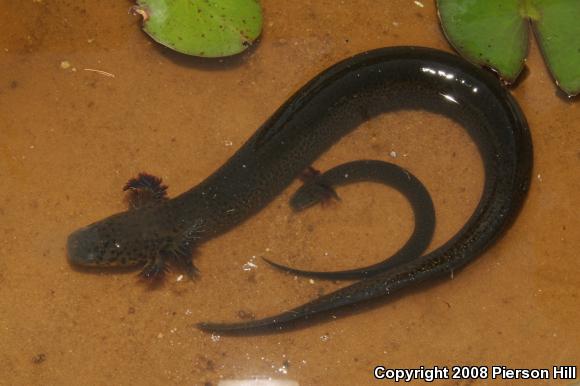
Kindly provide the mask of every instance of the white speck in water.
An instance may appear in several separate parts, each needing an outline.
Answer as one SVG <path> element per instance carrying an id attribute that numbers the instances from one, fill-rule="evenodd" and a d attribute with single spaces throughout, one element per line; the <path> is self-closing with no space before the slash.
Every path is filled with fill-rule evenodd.
<path id="1" fill-rule="evenodd" d="M 424 8 L 424 4 L 419 1 L 414 1 L 414 2 L 418 7 L 423 8 Z"/>
<path id="2" fill-rule="evenodd" d="M 543 181 L 542 176 L 541 174 L 537 174 L 537 178 L 539 182 L 542 182 Z"/>
<path id="3" fill-rule="evenodd" d="M 176 278 L 176 282 L 179 282 L 183 280 L 184 276 L 185 275 L 180 274 L 182 275 L 180 275 Z"/>
<path id="4" fill-rule="evenodd" d="M 284 365 L 280 367 L 277 370 L 278 373 L 286 375 L 288 374 L 288 368 Z"/>
<path id="5" fill-rule="evenodd" d="M 331 337 L 327 334 L 323 334 L 325 335 L 321 335 L 320 338 L 321 341 L 324 342 L 328 341 L 330 338 Z"/>
<path id="6" fill-rule="evenodd" d="M 251 257 L 250 260 L 243 265 L 242 268 L 245 271 L 250 271 L 255 269 L 256 267 L 257 269 L 257 264 L 255 264 L 256 255 L 255 257 L 255 255 Z"/>
<path id="7" fill-rule="evenodd" d="M 243 265 L 243 270 L 246 271 L 251 271 L 253 269 L 257 268 L 257 266 L 256 264 L 252 262 L 248 262 Z"/>
<path id="8" fill-rule="evenodd" d="M 65 60 L 66 61 L 61 61 L 60 64 L 61 69 L 67 69 L 71 67 L 71 66 L 70 62 Z"/>
<path id="9" fill-rule="evenodd" d="M 213 334 L 212 332 L 211 339 L 213 342 L 217 342 L 221 340 L 221 336 L 214 333 Z"/>
<path id="10" fill-rule="evenodd" d="M 164 335 L 161 333 L 160 332 L 157 336 L 158 340 L 159 339 L 163 338 Z"/>
<path id="11" fill-rule="evenodd" d="M 230 147 L 233 146 L 233 142 L 230 140 L 225 140 L 224 143 L 226 147 Z"/>
<path id="12" fill-rule="evenodd" d="M 344 173 L 344 178 L 347 179 L 349 178 L 349 174 L 347 172 L 345 175 Z"/>
<path id="13" fill-rule="evenodd" d="M 392 151 L 389 153 L 390 157 L 395 158 L 397 157 L 397 153 L 394 151 Z"/>
<path id="14" fill-rule="evenodd" d="M 315 283 L 314 279 L 310 278 L 312 279 L 309 279 L 309 283 L 311 284 L 315 284 Z"/>
<path id="15" fill-rule="evenodd" d="M 185 315 L 192 315 L 192 310 L 188 309 L 185 311 Z"/>
<path id="16" fill-rule="evenodd" d="M 397 27 L 401 24 L 395 21 L 393 21 L 392 24 L 393 26 Z"/>
<path id="17" fill-rule="evenodd" d="M 116 248 L 121 248 L 121 246 L 118 242 L 114 242 L 116 243 L 114 244 Z"/>

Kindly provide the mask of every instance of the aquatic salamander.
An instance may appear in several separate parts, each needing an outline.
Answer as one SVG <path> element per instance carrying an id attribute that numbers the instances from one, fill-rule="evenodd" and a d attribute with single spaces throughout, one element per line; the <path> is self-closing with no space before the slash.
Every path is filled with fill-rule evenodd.
<path id="1" fill-rule="evenodd" d="M 485 175 L 483 191 L 476 209 L 466 223 L 450 240 L 431 252 L 407 261 L 298 307 L 268 318 L 238 323 L 200 323 L 200 329 L 216 331 L 244 331 L 263 328 L 282 327 L 290 322 L 344 306 L 391 294 L 397 290 L 428 279 L 448 274 L 475 259 L 506 230 L 522 204 L 529 186 L 532 163 L 532 147 L 530 133 L 524 116 L 515 101 L 495 77 L 451 54 L 427 48 L 413 47 L 393 47 L 369 51 L 344 60 L 324 71 L 300 89 L 273 114 L 223 166 L 194 188 L 170 200 L 164 198 L 162 185 L 144 178 L 130 182 L 126 188 L 137 190 L 151 182 L 152 199 L 139 201 L 132 210 L 117 214 L 78 230 L 69 236 L 67 247 L 70 263 L 87 266 L 131 265 L 146 262 L 143 276 L 155 276 L 162 272 L 168 260 L 181 265 L 192 275 L 191 255 L 195 246 L 239 224 L 268 204 L 322 153 L 365 120 L 382 113 L 403 110 L 424 110 L 446 116 L 463 126 L 476 144 L 483 160 Z"/>

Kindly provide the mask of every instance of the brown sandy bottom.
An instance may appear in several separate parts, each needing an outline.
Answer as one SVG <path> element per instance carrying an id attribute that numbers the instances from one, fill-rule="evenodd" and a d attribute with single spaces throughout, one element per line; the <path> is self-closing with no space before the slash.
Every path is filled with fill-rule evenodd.
<path id="1" fill-rule="evenodd" d="M 396 45 L 420 45 L 450 50 L 438 27 L 434 3 L 406 1 L 262 1 L 266 28 L 259 44 L 238 57 L 221 60 L 186 58 L 159 47 L 140 31 L 138 19 L 127 14 L 130 1 L 0 1 L 0 235 L 0 385 L 129 384 L 218 384 L 219 380 L 264 377 L 297 380 L 302 385 L 373 384 L 372 369 L 377 365 L 395 368 L 458 364 L 542 368 L 580 363 L 579 294 L 580 283 L 579 220 L 580 105 L 559 98 L 534 43 L 530 47 L 529 75 L 513 93 L 528 117 L 536 149 L 532 188 L 524 208 L 510 232 L 483 256 L 450 279 L 423 286 L 398 297 L 323 318 L 294 331 L 249 337 L 211 336 L 191 327 L 201 320 L 238 320 L 240 312 L 266 316 L 299 304 L 344 285 L 292 277 L 275 272 L 259 260 L 263 256 L 303 268 L 338 269 L 376 262 L 398 249 L 413 227 L 410 207 L 401 195 L 379 185 L 359 184 L 341 189 L 342 202 L 293 215 L 286 202 L 298 182 L 249 222 L 199 248 L 196 261 L 202 275 L 198 281 L 178 280 L 179 272 L 169 274 L 163 287 L 151 290 L 137 282 L 136 273 L 87 273 L 73 270 L 66 261 L 65 239 L 72 230 L 123 209 L 121 189 L 126 180 L 142 170 L 162 176 L 173 196 L 190 188 L 221 165 L 291 93 L 327 66 L 366 49 Z M 436 205 L 438 226 L 431 249 L 441 244 L 462 226 L 478 201 L 482 185 L 482 166 L 474 145 L 462 129 L 443 119 L 424 113 L 399 113 L 374 119 L 346 138 L 314 164 L 324 170 L 343 161 L 365 157 L 391 161 L 410 169 L 428 188 Z M 448 380 L 440 384 L 468 384 L 472 382 Z M 255 262 L 258 267 L 245 272 L 247 262 Z M 107 71 L 114 78 L 88 69 Z"/>

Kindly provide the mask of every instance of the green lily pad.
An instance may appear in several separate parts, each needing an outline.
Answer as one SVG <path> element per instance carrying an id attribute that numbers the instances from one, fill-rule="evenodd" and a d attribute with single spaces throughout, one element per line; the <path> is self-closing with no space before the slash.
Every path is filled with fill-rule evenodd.
<path id="1" fill-rule="evenodd" d="M 506 82 L 510 83 L 514 81 L 522 70 L 527 51 L 528 35 L 528 22 L 521 17 L 518 1 L 500 0 L 438 0 L 438 9 L 443 29 L 448 39 L 457 51 L 469 60 L 480 65 L 487 66 L 498 72 Z"/>
<path id="2" fill-rule="evenodd" d="M 157 42 L 179 52 L 190 55 L 206 57 L 219 57 L 233 55 L 244 51 L 260 34 L 262 27 L 262 13 L 261 8 L 257 0 L 137 0 L 137 5 L 133 8 L 134 12 L 141 14 L 144 18 L 143 30 Z"/>
<path id="3" fill-rule="evenodd" d="M 514 82 L 523 68 L 528 46 L 528 23 L 531 19 L 548 66 L 558 86 L 569 95 L 580 94 L 580 0 L 437 0 L 438 12 L 444 32 L 450 42 L 459 53 L 476 64 L 487 66 L 497 71 L 508 84 Z"/>
<path id="4" fill-rule="evenodd" d="M 539 16 L 537 19 L 532 19 L 532 24 L 549 69 L 560 88 L 570 96 L 580 94 L 580 0 L 535 0 L 534 4 Z"/>

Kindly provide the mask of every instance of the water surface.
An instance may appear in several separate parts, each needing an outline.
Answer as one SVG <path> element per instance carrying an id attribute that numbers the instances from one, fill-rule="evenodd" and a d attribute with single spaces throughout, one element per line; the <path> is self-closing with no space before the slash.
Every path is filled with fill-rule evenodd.
<path id="1" fill-rule="evenodd" d="M 220 379 L 266 377 L 298 380 L 303 385 L 342 384 L 373 384 L 372 369 L 377 365 L 409 368 L 463 364 L 548 368 L 554 365 L 580 364 L 579 302 L 580 270 L 578 229 L 580 141 L 580 107 L 558 97 L 534 43 L 530 50 L 530 76 L 513 92 L 529 119 L 535 145 L 535 167 L 530 195 L 515 224 L 501 241 L 453 278 L 426 285 L 393 299 L 345 311 L 288 333 L 250 337 L 213 337 L 191 327 L 201 320 L 236 320 L 241 315 L 269 316 L 345 284 L 297 279 L 274 271 L 260 262 L 261 255 L 303 268 L 332 269 L 355 267 L 379 261 L 401 246 L 413 227 L 411 209 L 401 195 L 380 185 L 361 184 L 340 189 L 342 202 L 294 215 L 286 203 L 298 182 L 253 219 L 229 233 L 202 246 L 195 257 L 202 276 L 197 282 L 179 281 L 179 272 L 170 273 L 163 287 L 151 290 L 137 282 L 136 272 L 89 273 L 72 270 L 66 261 L 65 240 L 70 231 L 124 208 L 121 187 L 141 170 L 162 176 L 173 196 L 190 188 L 221 165 L 290 94 L 330 64 L 367 49 L 395 45 L 420 45 L 450 50 L 439 30 L 433 3 L 405 1 L 262 1 L 266 26 L 260 44 L 238 57 L 216 61 L 185 58 L 159 47 L 140 31 L 138 19 L 126 14 L 131 2 L 45 0 L 16 2 L 0 1 L 0 143 L 0 236 L 0 384 L 72 384 L 82 374 L 85 384 L 217 384 Z M 438 224 L 432 249 L 457 232 L 476 205 L 482 186 L 482 165 L 473 143 L 459 126 L 427 113 L 404 113 L 381 116 L 345 138 L 314 165 L 323 170 L 345 161 L 365 157 L 393 161 L 411 170 L 428 187 L 436 207 Z M 246 271 L 248 261 L 258 266 Z"/>

